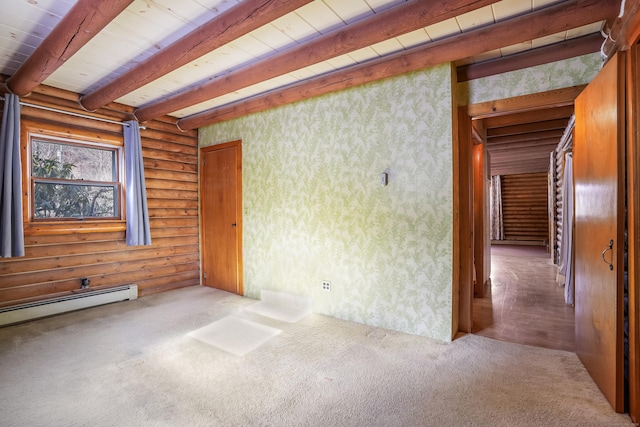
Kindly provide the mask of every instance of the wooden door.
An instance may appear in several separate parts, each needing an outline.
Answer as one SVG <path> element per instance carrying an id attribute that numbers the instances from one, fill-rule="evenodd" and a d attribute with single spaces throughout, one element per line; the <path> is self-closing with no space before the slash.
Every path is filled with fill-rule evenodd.
<path id="1" fill-rule="evenodd" d="M 612 58 L 595 78 L 576 99 L 575 106 L 576 119 L 574 149 L 575 221 L 575 337 L 577 354 L 614 409 L 619 412 L 624 411 L 623 361 L 623 322 L 624 188 L 624 152 L 623 148 L 625 115 L 624 102 L 624 56 L 618 55 Z"/>
<path id="2" fill-rule="evenodd" d="M 202 239 L 202 284 L 242 295 L 241 226 L 241 145 L 239 140 L 235 142 L 208 147 L 201 149 L 201 217 Z"/>

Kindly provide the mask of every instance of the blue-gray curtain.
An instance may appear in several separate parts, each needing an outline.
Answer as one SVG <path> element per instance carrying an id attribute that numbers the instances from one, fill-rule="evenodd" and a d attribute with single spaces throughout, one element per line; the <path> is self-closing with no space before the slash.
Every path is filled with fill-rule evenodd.
<path id="1" fill-rule="evenodd" d="M 20 104 L 18 95 L 6 94 L 4 98 L 2 125 L 0 132 L 0 256 L 6 258 L 24 256 L 24 236 L 22 212 L 22 174 L 20 154 Z"/>
<path id="2" fill-rule="evenodd" d="M 146 191 L 140 132 L 138 121 L 132 120 L 127 122 L 123 129 L 124 135 L 125 159 L 126 187 L 126 243 L 129 246 L 146 245 L 151 245 L 151 237 L 147 204 Z"/>

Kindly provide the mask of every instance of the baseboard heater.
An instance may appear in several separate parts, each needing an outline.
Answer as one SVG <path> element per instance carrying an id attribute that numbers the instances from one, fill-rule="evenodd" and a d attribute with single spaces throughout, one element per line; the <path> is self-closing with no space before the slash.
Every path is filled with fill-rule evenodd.
<path id="1" fill-rule="evenodd" d="M 62 313 L 120 301 L 137 299 L 138 291 L 138 286 L 134 284 L 104 289 L 82 291 L 72 295 L 59 297 L 7 307 L 0 308 L 0 326 L 3 326 Z"/>

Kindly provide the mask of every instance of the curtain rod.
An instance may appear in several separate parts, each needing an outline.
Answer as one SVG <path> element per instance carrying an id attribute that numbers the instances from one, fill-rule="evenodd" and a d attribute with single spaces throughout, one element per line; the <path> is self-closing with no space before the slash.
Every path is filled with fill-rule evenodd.
<path id="1" fill-rule="evenodd" d="M 107 119 L 102 118 L 68 111 L 34 104 L 27 103 L 19 100 L 20 105 L 35 108 L 44 110 L 54 112 L 70 115 L 77 117 L 90 119 L 113 124 L 117 124 L 122 126 L 129 127 L 129 124 L 124 122 Z M 140 129 L 146 129 L 146 126 L 139 126 Z M 5 96 L 1 96 L 0 100 L 4 101 Z"/>

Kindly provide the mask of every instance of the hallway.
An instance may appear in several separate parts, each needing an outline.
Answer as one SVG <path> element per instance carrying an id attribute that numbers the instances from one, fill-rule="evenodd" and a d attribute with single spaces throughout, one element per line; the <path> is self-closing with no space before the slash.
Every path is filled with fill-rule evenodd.
<path id="1" fill-rule="evenodd" d="M 574 352 L 574 307 L 564 304 L 564 289 L 555 283 L 556 269 L 544 247 L 530 246 L 503 246 L 493 245 L 491 252 L 491 285 L 484 298 L 474 298 L 473 315 L 473 332 L 478 335 L 511 342 Z"/>

